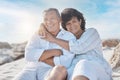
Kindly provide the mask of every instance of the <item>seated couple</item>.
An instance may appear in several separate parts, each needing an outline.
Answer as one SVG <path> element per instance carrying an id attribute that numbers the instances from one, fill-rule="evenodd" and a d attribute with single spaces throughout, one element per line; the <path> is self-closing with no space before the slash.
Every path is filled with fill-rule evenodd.
<path id="1" fill-rule="evenodd" d="M 77 10 L 72 8 L 68 8 L 64 9 L 61 13 L 61 17 L 57 9 L 53 8 L 49 8 L 49 9 L 43 11 L 43 21 L 40 26 L 39 31 L 33 35 L 33 36 L 29 41 L 25 49 L 25 58 L 28 62 L 27 66 L 26 66 L 20 74 L 13 79 L 16 80 L 112 80 L 112 75 L 111 77 L 112 72 L 111 68 L 104 58 L 103 59 L 102 48 L 102 43 L 99 35 L 96 29 L 92 28 L 85 29 L 85 25 L 86 23 L 82 13 Z M 61 22 L 61 27 L 60 25 Z"/>

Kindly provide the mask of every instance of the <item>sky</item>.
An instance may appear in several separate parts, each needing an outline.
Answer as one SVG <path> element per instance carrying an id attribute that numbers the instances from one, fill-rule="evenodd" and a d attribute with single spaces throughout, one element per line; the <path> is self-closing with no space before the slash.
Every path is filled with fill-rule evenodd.
<path id="1" fill-rule="evenodd" d="M 92 27 L 97 29 L 102 39 L 115 38 L 120 38 L 120 0 L 0 0 L 0 42 L 19 43 L 29 40 L 34 33 L 38 29 L 40 24 L 42 21 L 42 11 L 48 8 L 56 8 L 61 12 L 63 9 L 68 8 L 74 8 L 83 13 L 84 16 L 86 21 L 86 28 L 90 28 Z"/>

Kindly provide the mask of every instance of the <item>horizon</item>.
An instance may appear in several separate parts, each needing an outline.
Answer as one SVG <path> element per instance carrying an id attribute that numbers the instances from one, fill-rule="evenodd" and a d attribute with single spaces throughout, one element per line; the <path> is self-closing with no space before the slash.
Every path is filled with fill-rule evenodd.
<path id="1" fill-rule="evenodd" d="M 65 8 L 74 8 L 82 12 L 86 20 L 86 28 L 96 28 L 99 33 L 102 40 L 104 39 L 115 38 L 120 39 L 120 23 L 119 25 L 120 19 L 120 15 L 119 17 L 120 11 L 120 1 L 118 0 L 99 0 L 101 1 L 95 0 L 92 1 L 88 0 L 75 0 L 77 1 L 71 0 L 49 0 L 25 0 L 27 1 L 21 0 L 1 0 L 0 3 L 1 3 L 0 8 L 0 42 L 17 43 L 21 43 L 25 41 L 28 41 L 30 38 L 38 28 L 40 23 L 41 22 L 42 22 L 42 11 L 48 8 L 53 8 L 51 7 L 57 8 L 60 12 Z"/>

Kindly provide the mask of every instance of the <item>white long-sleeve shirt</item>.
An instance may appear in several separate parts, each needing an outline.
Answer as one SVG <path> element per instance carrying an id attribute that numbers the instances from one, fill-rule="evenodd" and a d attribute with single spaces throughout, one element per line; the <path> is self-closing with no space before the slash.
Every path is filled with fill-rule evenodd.
<path id="1" fill-rule="evenodd" d="M 60 64 L 66 67 L 67 68 L 70 66 L 75 54 L 72 54 L 68 51 L 64 49 L 58 45 L 54 43 L 49 42 L 43 39 L 41 39 L 39 35 L 35 34 L 32 38 L 28 43 L 25 49 L 25 58 L 28 62 L 32 62 L 33 65 L 37 65 L 45 67 L 49 66 L 45 63 L 40 61 L 39 60 L 39 59 L 43 53 L 45 51 L 43 50 L 52 49 L 61 49 L 63 51 L 63 55 L 62 55 L 58 57 L 54 57 L 54 64 L 56 65 Z M 58 33 L 57 38 L 59 38 L 64 40 L 68 40 L 68 41 L 76 39 L 75 38 L 75 36 L 69 32 L 65 31 L 66 30 L 62 30 Z"/>
<path id="2" fill-rule="evenodd" d="M 69 41 L 70 51 L 74 53 L 75 55 L 76 53 L 76 57 L 74 59 L 72 64 L 75 65 L 78 61 L 83 59 L 87 60 L 94 61 L 101 64 L 101 66 L 103 66 L 106 71 L 110 76 L 112 71 L 109 65 L 103 57 L 102 50 L 102 42 L 98 33 L 96 30 L 97 29 L 91 28 L 88 29 L 86 29 L 84 33 L 83 33 L 79 39 L 75 40 L 71 40 Z"/>

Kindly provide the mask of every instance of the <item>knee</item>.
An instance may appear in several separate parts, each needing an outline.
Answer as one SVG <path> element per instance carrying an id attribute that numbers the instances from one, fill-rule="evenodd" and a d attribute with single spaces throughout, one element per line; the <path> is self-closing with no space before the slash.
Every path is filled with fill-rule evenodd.
<path id="1" fill-rule="evenodd" d="M 58 65 L 60 66 L 55 66 L 46 80 L 65 80 L 65 79 L 67 75 L 67 70 L 64 66 Z"/>
<path id="2" fill-rule="evenodd" d="M 80 75 L 76 76 L 72 79 L 75 80 L 89 80 L 87 77 Z"/>
<path id="3" fill-rule="evenodd" d="M 60 65 L 57 66 L 56 67 L 55 65 L 54 70 L 59 72 L 64 75 L 65 74 L 67 74 L 67 70 L 64 66 Z"/>

